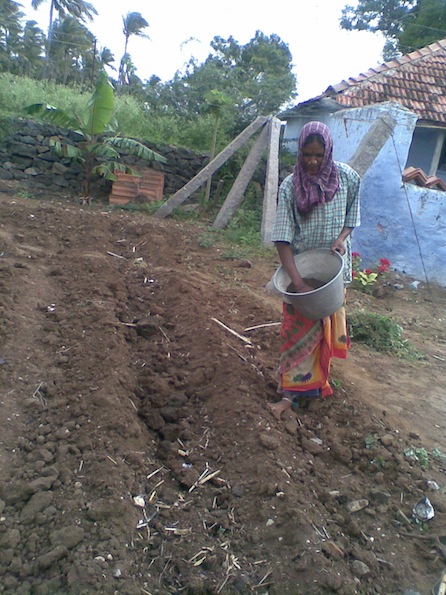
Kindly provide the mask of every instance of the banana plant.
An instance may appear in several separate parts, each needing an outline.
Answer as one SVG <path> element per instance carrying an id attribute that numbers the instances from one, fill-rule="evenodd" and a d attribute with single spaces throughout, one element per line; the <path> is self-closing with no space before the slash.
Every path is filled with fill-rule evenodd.
<path id="1" fill-rule="evenodd" d="M 111 181 L 117 180 L 115 172 L 120 171 L 133 175 L 140 175 L 135 170 L 120 161 L 120 150 L 127 152 L 141 159 L 166 163 L 166 159 L 137 140 L 117 135 L 117 123 L 114 117 L 114 90 L 106 73 L 102 70 L 98 76 L 95 89 L 87 103 L 84 113 L 79 116 L 67 113 L 62 110 L 44 103 L 33 104 L 24 108 L 26 113 L 39 119 L 57 126 L 70 129 L 83 138 L 76 145 L 52 139 L 51 145 L 60 157 L 68 158 L 81 164 L 83 168 L 82 195 L 82 202 L 91 203 L 90 187 L 92 175 L 99 175 Z"/>

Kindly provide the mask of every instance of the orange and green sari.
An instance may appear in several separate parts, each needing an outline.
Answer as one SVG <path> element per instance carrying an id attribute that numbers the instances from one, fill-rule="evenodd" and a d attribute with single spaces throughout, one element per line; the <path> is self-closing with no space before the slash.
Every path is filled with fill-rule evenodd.
<path id="1" fill-rule="evenodd" d="M 280 378 L 279 391 L 284 392 L 295 392 L 297 396 L 315 392 L 323 397 L 330 396 L 333 392 L 329 381 L 330 365 L 333 357 L 346 359 L 350 343 L 347 331 L 345 305 L 332 315 L 321 320 L 310 320 L 303 317 L 289 304 L 283 303 L 283 320 L 280 333 L 282 340 L 279 370 Z"/>

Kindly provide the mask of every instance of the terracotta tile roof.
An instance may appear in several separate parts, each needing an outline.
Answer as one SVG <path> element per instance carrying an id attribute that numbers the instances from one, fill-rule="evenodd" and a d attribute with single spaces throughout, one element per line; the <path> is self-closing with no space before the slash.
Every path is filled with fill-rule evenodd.
<path id="1" fill-rule="evenodd" d="M 446 39 L 442 39 L 425 47 L 371 69 L 358 76 L 329 87 L 320 97 L 332 97 L 341 107 L 357 107 L 389 101 L 395 101 L 417 114 L 421 121 L 427 121 L 439 125 L 446 126 Z"/>
<path id="2" fill-rule="evenodd" d="M 437 190 L 446 191 L 446 185 L 444 181 L 436 176 L 427 176 L 422 169 L 410 166 L 404 170 L 402 178 L 404 182 L 412 183 L 419 186 Z"/>

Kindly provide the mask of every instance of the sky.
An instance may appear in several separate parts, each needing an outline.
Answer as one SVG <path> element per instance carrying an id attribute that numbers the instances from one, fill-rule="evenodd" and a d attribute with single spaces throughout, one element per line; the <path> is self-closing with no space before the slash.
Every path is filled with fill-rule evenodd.
<path id="1" fill-rule="evenodd" d="M 350 77 L 354 77 L 383 62 L 381 54 L 384 43 L 382 36 L 366 32 L 349 32 L 340 30 L 339 24 L 342 8 L 347 4 L 352 4 L 352 0 L 281 0 L 277 4 L 250 0 L 225 0 L 220 3 L 212 3 L 207 0 L 173 0 L 149 3 L 144 0 L 89 0 L 98 13 L 93 22 L 87 22 L 86 26 L 97 38 L 99 48 L 108 47 L 116 57 L 116 68 L 124 50 L 122 16 L 130 12 L 139 12 L 150 25 L 146 31 L 151 40 L 130 37 L 128 51 L 137 70 L 136 75 L 144 81 L 154 75 L 165 81 L 170 80 L 177 70 L 181 71 L 192 56 L 203 62 L 210 52 L 210 42 L 216 35 L 225 39 L 231 36 L 241 45 L 248 43 L 258 30 L 269 36 L 276 33 L 288 46 L 293 58 L 293 71 L 297 78 L 298 103 L 322 94 L 327 87 Z M 37 12 L 31 8 L 31 0 L 19 0 L 29 20 L 36 20 L 43 30 L 47 31 L 49 16 L 49 0 L 44 1 Z"/>

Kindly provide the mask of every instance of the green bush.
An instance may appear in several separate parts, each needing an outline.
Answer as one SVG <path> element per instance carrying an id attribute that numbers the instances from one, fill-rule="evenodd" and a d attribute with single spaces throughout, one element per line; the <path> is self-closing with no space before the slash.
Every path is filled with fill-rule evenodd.
<path id="1" fill-rule="evenodd" d="M 63 108 L 68 113 L 83 113 L 86 103 L 91 94 L 91 91 L 85 92 L 78 87 L 70 87 L 59 85 L 46 81 L 39 81 L 26 77 L 20 77 L 7 73 L 0 73 L 0 116 L 16 117 L 23 116 L 23 109 L 25 106 L 37 103 L 45 103 Z"/>
<path id="2" fill-rule="evenodd" d="M 390 318 L 376 313 L 370 313 L 362 311 L 349 312 L 348 318 L 349 332 L 352 340 L 366 345 L 379 352 L 391 354 L 401 357 L 415 359 L 425 359 L 425 356 L 410 344 L 408 340 L 403 338 L 403 328 L 396 322 Z"/>

